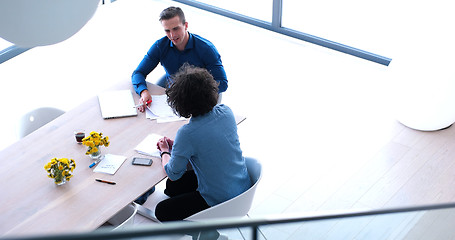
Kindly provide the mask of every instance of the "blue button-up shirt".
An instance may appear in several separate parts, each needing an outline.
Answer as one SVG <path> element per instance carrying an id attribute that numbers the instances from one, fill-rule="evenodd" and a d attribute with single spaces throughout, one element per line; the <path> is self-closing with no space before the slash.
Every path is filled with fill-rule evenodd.
<path id="1" fill-rule="evenodd" d="M 215 106 L 211 112 L 196 117 L 192 117 L 189 123 L 181 127 L 178 131 L 172 148 L 170 160 L 164 167 L 168 177 L 172 180 L 177 180 L 185 173 L 188 163 L 190 163 L 195 172 L 198 182 L 198 190 L 208 205 L 213 206 L 237 196 L 247 190 L 251 185 L 244 158 L 243 158 L 237 131 L 237 127 L 234 116 L 230 108 L 225 105 L 221 104 Z"/>
<path id="2" fill-rule="evenodd" d="M 167 37 L 164 37 L 156 41 L 151 47 L 137 68 L 132 75 L 132 83 L 136 92 L 139 94 L 147 88 L 145 79 L 150 72 L 154 70 L 159 62 L 164 68 L 166 73 L 166 77 L 169 81 L 171 75 L 176 73 L 185 62 L 195 66 L 205 68 L 211 73 L 216 81 L 219 82 L 219 92 L 225 92 L 228 86 L 228 83 L 225 71 L 221 59 L 220 55 L 214 45 L 209 41 L 195 34 L 189 33 L 189 39 L 184 51 L 179 51 Z"/>

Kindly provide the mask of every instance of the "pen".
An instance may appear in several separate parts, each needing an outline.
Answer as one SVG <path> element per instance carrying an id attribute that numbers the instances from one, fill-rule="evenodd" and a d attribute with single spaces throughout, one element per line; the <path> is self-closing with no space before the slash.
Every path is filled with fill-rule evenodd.
<path id="1" fill-rule="evenodd" d="M 117 183 L 109 181 L 99 179 L 95 179 L 96 181 L 105 183 L 109 184 L 114 185 Z"/>
<path id="2" fill-rule="evenodd" d="M 135 108 L 148 104 L 152 102 L 152 100 L 150 100 L 146 102 L 141 104 L 135 105 L 134 108 Z"/>
<path id="3" fill-rule="evenodd" d="M 97 160 L 90 165 L 89 164 L 89 168 L 92 168 L 93 167 L 101 161 L 103 159 L 99 159 Z"/>

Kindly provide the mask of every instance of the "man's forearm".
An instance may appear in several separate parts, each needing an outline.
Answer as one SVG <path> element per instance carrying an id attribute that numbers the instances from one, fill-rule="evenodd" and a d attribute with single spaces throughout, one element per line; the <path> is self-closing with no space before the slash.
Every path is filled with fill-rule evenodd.
<path id="1" fill-rule="evenodd" d="M 141 93 L 141 92 L 147 89 L 147 85 L 145 79 L 146 78 L 139 73 L 134 73 L 132 77 L 132 83 L 135 91 L 139 96 Z"/>

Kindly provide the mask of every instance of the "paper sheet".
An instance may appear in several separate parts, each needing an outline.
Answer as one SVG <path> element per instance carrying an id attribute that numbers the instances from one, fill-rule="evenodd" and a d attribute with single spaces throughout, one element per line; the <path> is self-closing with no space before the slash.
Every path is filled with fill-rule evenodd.
<path id="1" fill-rule="evenodd" d="M 146 112 L 146 118 L 149 119 L 154 120 L 156 119 L 158 124 L 159 123 L 171 122 L 176 121 L 184 120 L 186 119 L 182 117 L 178 117 L 173 111 L 172 108 L 168 105 L 167 100 L 167 96 L 165 95 L 152 95 L 152 102 L 150 106 L 151 107 L 147 107 Z"/>
<path id="2" fill-rule="evenodd" d="M 126 157 L 117 155 L 110 154 L 106 154 L 102 160 L 101 161 L 96 167 L 93 171 L 94 172 L 104 173 L 111 174 L 115 174 L 115 173 L 120 167 L 124 162 L 126 159 Z"/>
<path id="3" fill-rule="evenodd" d="M 152 103 L 151 103 L 149 108 L 151 112 L 155 115 L 159 117 L 164 117 L 175 116 L 175 115 L 171 107 L 168 105 L 167 100 L 167 96 L 165 95 L 152 95 Z"/>

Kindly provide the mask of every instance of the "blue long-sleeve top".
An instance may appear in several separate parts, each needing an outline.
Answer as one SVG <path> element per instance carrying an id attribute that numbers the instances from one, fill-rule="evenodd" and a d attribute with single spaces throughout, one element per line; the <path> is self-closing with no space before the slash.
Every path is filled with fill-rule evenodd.
<path id="1" fill-rule="evenodd" d="M 245 191 L 251 186 L 251 182 L 246 167 L 245 161 L 242 155 L 237 131 L 237 127 L 234 116 L 230 108 L 222 104 L 214 107 L 212 111 L 206 114 L 191 118 L 188 124 L 184 125 L 178 131 L 171 152 L 171 157 L 168 163 L 164 167 L 166 173 L 171 180 L 177 180 L 186 172 L 188 162 L 192 165 L 198 180 L 198 190 L 208 205 L 213 206 L 237 196 Z"/>
<path id="2" fill-rule="evenodd" d="M 182 65 L 186 62 L 194 66 L 206 68 L 213 76 L 216 81 L 219 82 L 219 93 L 226 91 L 228 86 L 228 82 L 224 68 L 222 64 L 221 57 L 214 45 L 209 41 L 195 34 L 189 33 L 189 39 L 184 51 L 179 51 L 167 37 L 164 37 L 156 41 L 151 47 L 132 75 L 132 83 L 137 94 L 139 94 L 147 88 L 145 79 L 150 72 L 154 70 L 158 63 L 161 63 L 165 70 L 167 80 L 170 80 L 170 76 L 177 72 Z"/>

